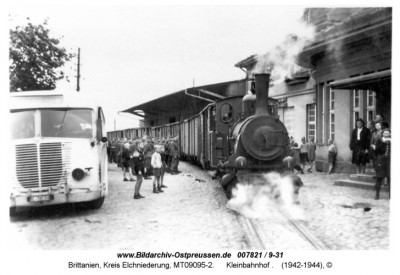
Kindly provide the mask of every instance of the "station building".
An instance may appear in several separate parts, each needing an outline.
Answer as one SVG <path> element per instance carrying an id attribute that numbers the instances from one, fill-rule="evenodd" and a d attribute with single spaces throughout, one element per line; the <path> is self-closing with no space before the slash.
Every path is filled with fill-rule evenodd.
<path id="1" fill-rule="evenodd" d="M 351 165 L 351 152 L 349 148 L 351 132 L 355 125 L 355 120 L 362 118 L 366 122 L 374 120 L 377 113 L 383 114 L 390 126 L 391 118 L 391 48 L 392 26 L 392 8 L 311 8 L 304 11 L 303 20 L 315 26 L 316 32 L 315 39 L 306 45 L 298 55 L 297 61 L 283 83 L 276 83 L 271 87 L 269 96 L 278 100 L 278 114 L 288 130 L 289 136 L 293 136 L 296 142 L 300 142 L 302 137 L 314 137 L 317 143 L 317 152 L 316 169 L 322 171 L 327 171 L 328 139 L 333 137 L 338 147 L 336 171 L 351 173 L 355 171 L 355 167 Z M 247 79 L 251 79 L 256 68 L 257 56 L 253 55 L 234 65 L 245 71 Z"/>
<path id="2" fill-rule="evenodd" d="M 306 45 L 298 57 L 298 64 L 302 67 L 311 69 L 315 85 L 316 111 L 316 138 L 318 146 L 317 155 L 317 169 L 327 169 L 327 142 L 329 138 L 333 138 L 338 146 L 337 170 L 345 172 L 355 172 L 355 167 L 351 165 L 351 152 L 349 148 L 351 133 L 357 119 L 361 118 L 366 122 L 374 120 L 377 113 L 385 115 L 386 121 L 391 125 L 391 72 L 392 8 L 326 9 L 306 9 L 304 13 L 304 20 L 316 26 L 317 32 L 315 39 L 310 44 Z"/>

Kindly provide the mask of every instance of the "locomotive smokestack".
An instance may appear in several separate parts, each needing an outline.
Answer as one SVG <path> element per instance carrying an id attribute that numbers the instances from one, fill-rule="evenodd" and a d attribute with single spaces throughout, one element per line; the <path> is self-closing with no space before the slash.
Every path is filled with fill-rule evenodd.
<path id="1" fill-rule="evenodd" d="M 255 74 L 256 97 L 256 111 L 255 116 L 266 115 L 270 115 L 270 113 L 268 107 L 268 100 L 269 86 L 270 74 L 265 73 L 263 74 Z"/>

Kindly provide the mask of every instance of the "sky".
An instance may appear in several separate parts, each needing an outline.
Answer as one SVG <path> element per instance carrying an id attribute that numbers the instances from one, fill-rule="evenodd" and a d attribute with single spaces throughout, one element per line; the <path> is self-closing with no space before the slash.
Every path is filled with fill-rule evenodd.
<path id="1" fill-rule="evenodd" d="M 38 2 L 21 4 L 17 3 L 10 5 L 9 26 L 26 24 L 28 16 L 31 23 L 41 23 L 48 17 L 48 26 L 53 37 L 62 37 L 60 45 L 73 52 L 81 51 L 81 93 L 90 101 L 102 106 L 106 114 L 107 130 L 121 129 L 138 126 L 138 118 L 127 114 L 117 114 L 122 110 L 189 87 L 241 79 L 245 78 L 245 73 L 233 65 L 253 54 L 263 54 L 269 49 L 273 47 L 296 27 L 305 6 L 273 6 L 256 4 L 252 5 L 239 4 L 233 5 L 147 5 L 116 1 L 110 2 L 104 1 L 99 4 L 80 4 L 76 2 Z M 57 87 L 73 91 L 76 89 L 76 78 L 72 77 L 73 81 L 69 83 L 63 80 Z M 74 59 L 66 69 L 71 77 L 77 74 L 68 68 L 77 63 Z"/>

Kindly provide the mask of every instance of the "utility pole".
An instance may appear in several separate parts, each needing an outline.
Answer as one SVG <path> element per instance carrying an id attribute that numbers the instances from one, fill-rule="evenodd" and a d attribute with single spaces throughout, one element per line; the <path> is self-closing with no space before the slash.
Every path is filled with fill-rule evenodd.
<path id="1" fill-rule="evenodd" d="M 78 48 L 78 56 L 77 71 L 77 92 L 81 91 L 80 90 L 80 48 Z"/>

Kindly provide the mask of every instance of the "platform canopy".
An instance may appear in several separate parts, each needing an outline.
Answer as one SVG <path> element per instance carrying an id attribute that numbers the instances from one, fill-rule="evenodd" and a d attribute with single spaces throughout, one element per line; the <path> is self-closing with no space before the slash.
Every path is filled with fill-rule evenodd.
<path id="1" fill-rule="evenodd" d="M 383 70 L 385 71 L 376 72 L 364 75 L 352 77 L 335 81 L 334 81 L 329 84 L 331 88 L 336 89 L 358 89 L 378 91 L 391 86 L 391 70 Z"/>
<path id="2" fill-rule="evenodd" d="M 122 112 L 130 113 L 142 117 L 149 116 L 161 116 L 164 114 L 169 114 L 173 111 L 187 109 L 189 108 L 191 112 L 196 113 L 201 111 L 208 104 L 227 97 L 241 95 L 245 94 L 245 88 L 246 79 L 238 80 L 194 87 L 169 94 L 147 102 L 137 105 L 121 111 Z"/>

